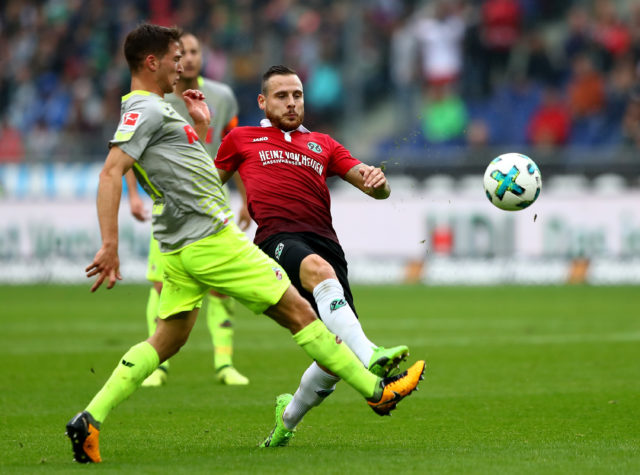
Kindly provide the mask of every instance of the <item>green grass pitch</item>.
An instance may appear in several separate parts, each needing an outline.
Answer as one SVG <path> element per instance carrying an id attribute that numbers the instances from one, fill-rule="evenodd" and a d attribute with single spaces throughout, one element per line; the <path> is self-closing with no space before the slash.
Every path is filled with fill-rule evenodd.
<path id="1" fill-rule="evenodd" d="M 204 319 L 199 320 L 186 347 L 172 360 L 169 384 L 161 389 L 141 389 L 109 415 L 101 434 L 102 465 L 89 467 L 73 463 L 69 442 L 63 434 L 66 421 L 85 406 L 109 375 L 121 355 L 133 344 L 147 337 L 144 312 L 148 287 L 118 284 L 114 290 L 90 294 L 87 286 L 0 286 L 0 473 L 76 472 L 109 473 L 351 473 L 559 473 L 640 473 L 640 287 L 402 287 L 356 287 L 354 291 L 362 322 L 370 338 L 380 344 L 409 344 L 412 359 L 426 358 L 428 368 L 420 390 L 401 403 L 390 419 L 375 415 L 356 392 L 342 382 L 334 394 L 305 418 L 289 448 L 260 450 L 257 445 L 272 427 L 275 395 L 294 391 L 309 360 L 283 329 L 265 317 L 239 310 L 236 329 L 235 365 L 251 379 L 249 387 L 223 387 L 213 379 L 211 346 Z"/>

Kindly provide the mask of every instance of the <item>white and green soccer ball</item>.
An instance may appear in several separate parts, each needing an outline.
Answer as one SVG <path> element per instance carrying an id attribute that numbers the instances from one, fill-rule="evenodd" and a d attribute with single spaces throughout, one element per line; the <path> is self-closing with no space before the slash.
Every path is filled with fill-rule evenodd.
<path id="1" fill-rule="evenodd" d="M 539 168 L 532 159 L 525 155 L 517 153 L 507 153 L 497 157 L 490 162 L 484 174 L 484 187 L 488 200 L 497 207 L 503 210 L 513 211 L 525 209 L 537 200 L 541 190 L 541 174 Z"/>

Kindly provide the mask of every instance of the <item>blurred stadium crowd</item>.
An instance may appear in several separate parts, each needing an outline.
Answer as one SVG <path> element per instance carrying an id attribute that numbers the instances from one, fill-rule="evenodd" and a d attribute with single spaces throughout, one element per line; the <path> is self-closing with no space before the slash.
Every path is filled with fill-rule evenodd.
<path id="1" fill-rule="evenodd" d="M 271 64 L 284 63 L 298 70 L 305 84 L 308 127 L 330 132 L 350 146 L 349 133 L 353 129 L 381 155 L 393 153 L 422 157 L 428 151 L 460 146 L 466 150 L 507 145 L 547 150 L 591 148 L 637 150 L 640 144 L 640 2 L 632 0 L 469 0 L 465 1 L 331 0 L 6 0 L 0 3 L 0 150 L 0 162 L 23 162 L 101 160 L 119 115 L 120 96 L 129 88 L 129 73 L 120 48 L 126 33 L 141 21 L 180 26 L 196 34 L 203 43 L 204 76 L 230 83 L 239 99 L 242 125 L 255 124 L 260 117 L 255 101 L 262 72 Z"/>

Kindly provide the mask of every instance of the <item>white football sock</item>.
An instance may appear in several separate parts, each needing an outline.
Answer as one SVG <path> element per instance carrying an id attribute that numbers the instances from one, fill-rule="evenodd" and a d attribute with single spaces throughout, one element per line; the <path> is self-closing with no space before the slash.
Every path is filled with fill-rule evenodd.
<path id="1" fill-rule="evenodd" d="M 364 333 L 358 319 L 346 300 L 342 286 L 337 279 L 326 279 L 314 288 L 313 293 L 319 312 L 321 320 L 331 332 L 340 337 L 360 360 L 364 366 L 368 367 L 376 345 L 369 340 Z"/>
<path id="2" fill-rule="evenodd" d="M 311 408 L 318 405 L 329 395 L 334 391 L 336 384 L 341 378 L 330 374 L 321 369 L 315 361 L 306 370 L 301 379 L 300 385 L 283 413 L 283 420 L 285 427 L 289 430 L 293 430 Z"/>

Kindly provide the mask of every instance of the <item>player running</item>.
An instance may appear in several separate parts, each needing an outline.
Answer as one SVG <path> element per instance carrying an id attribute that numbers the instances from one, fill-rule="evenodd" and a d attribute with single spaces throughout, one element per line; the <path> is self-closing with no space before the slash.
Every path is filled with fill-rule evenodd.
<path id="1" fill-rule="evenodd" d="M 182 93 L 189 89 L 198 89 L 204 93 L 206 103 L 212 113 L 211 122 L 203 142 L 205 148 L 213 160 L 224 135 L 237 125 L 238 104 L 230 87 L 222 83 L 206 79 L 199 75 L 202 67 L 202 51 L 198 39 L 190 33 L 183 33 L 181 37 L 183 71 L 178 81 L 174 93 L 164 95 L 165 101 L 171 104 L 177 112 L 193 126 L 193 120 L 189 115 Z M 235 301 L 212 290 L 206 297 L 205 314 L 214 349 L 214 368 L 217 380 L 226 385 L 246 385 L 250 380 L 235 368 L 232 362 L 234 325 Z M 155 331 L 159 300 L 162 287 L 162 269 L 158 242 L 151 236 L 148 259 L 147 278 L 152 284 L 147 302 L 146 315 L 149 336 Z M 132 171 L 126 175 L 132 214 L 139 220 L 146 220 L 146 212 L 137 191 L 136 179 Z M 166 384 L 170 362 L 165 360 L 141 385 L 148 387 L 157 387 Z M 240 228 L 245 230 L 251 222 L 244 205 L 236 219 Z M 238 186 L 242 186 L 242 182 L 237 180 Z"/>
<path id="2" fill-rule="evenodd" d="M 390 189 L 382 169 L 369 166 L 352 157 L 348 150 L 328 135 L 311 132 L 302 125 L 304 117 L 304 101 L 303 86 L 295 71 L 285 66 L 273 66 L 263 75 L 262 92 L 258 97 L 258 105 L 265 115 L 260 127 L 238 127 L 226 136 L 218 152 L 215 163 L 223 184 L 238 170 L 245 186 L 249 211 L 258 225 L 254 242 L 285 269 L 295 287 L 311 304 L 327 327 L 348 345 L 366 368 L 380 376 L 385 376 L 409 355 L 405 345 L 387 348 L 377 346 L 367 338 L 358 320 L 348 279 L 345 256 L 332 225 L 329 190 L 326 181 L 328 176 L 337 175 L 376 199 L 386 199 L 390 194 Z M 268 447 L 287 445 L 297 425 L 311 408 L 318 405 L 333 391 L 340 378 L 315 362 L 303 374 L 300 385 L 294 395 L 284 393 L 276 399 L 276 426 L 261 446 Z"/>
<path id="3" fill-rule="evenodd" d="M 131 92 L 122 98 L 122 116 L 100 175 L 96 205 L 103 244 L 86 270 L 88 277 L 98 276 L 91 289 L 95 291 L 106 281 L 107 288 L 112 288 L 120 278 L 118 251 L 118 211 L 122 188 L 122 176 L 133 167 L 138 179 L 154 201 L 152 215 L 153 232 L 160 245 L 163 274 L 163 290 L 160 298 L 157 328 L 152 336 L 130 348 L 122 357 L 111 375 L 86 408 L 67 423 L 66 432 L 71 441 L 75 460 L 82 463 L 100 462 L 99 437 L 101 426 L 112 409 L 128 398 L 159 365 L 179 351 L 188 338 L 196 319 L 201 301 L 211 288 L 236 299 L 256 313 L 265 313 L 292 333 L 294 341 L 313 359 L 346 381 L 367 400 L 368 405 L 379 414 L 387 414 L 416 388 L 424 372 L 425 361 L 418 361 L 405 372 L 395 377 L 381 378 L 366 369 L 348 347 L 337 342 L 336 338 L 316 316 L 310 304 L 302 298 L 280 266 L 249 241 L 230 218 L 231 213 L 218 175 L 199 137 L 205 137 L 211 118 L 201 91 L 187 90 L 182 94 L 194 126 L 183 119 L 162 96 L 172 92 L 182 72 L 179 29 L 142 24 L 128 34 L 125 41 L 124 52 L 132 75 Z"/>

